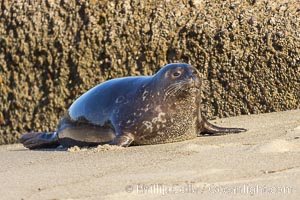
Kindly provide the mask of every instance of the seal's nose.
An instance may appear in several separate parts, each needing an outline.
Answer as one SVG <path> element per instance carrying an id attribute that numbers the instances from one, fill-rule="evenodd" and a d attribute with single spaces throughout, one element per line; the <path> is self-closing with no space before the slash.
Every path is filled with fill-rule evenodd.
<path id="1" fill-rule="evenodd" d="M 199 77 L 192 73 L 190 74 L 189 75 L 190 83 L 191 83 L 193 87 L 200 87 L 201 85 L 201 81 Z"/>
<path id="2" fill-rule="evenodd" d="M 187 75 L 190 83 L 192 87 L 195 87 L 200 88 L 201 86 L 201 80 L 200 75 L 196 68 L 192 67 L 190 67 L 187 72 Z"/>

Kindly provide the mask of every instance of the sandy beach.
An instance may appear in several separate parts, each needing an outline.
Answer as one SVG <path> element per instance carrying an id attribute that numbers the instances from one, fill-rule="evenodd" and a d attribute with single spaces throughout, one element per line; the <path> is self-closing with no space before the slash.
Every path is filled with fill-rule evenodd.
<path id="1" fill-rule="evenodd" d="M 63 149 L 31 151 L 25 148 L 20 144 L 0 146 L 0 189 L 1 199 L 129 199 L 254 199 L 298 199 L 300 195 L 300 109 L 282 112 L 256 115 L 248 115 L 214 120 L 213 122 L 221 126 L 240 127 L 248 128 L 248 132 L 239 134 L 210 137 L 200 137 L 187 141 L 162 145 L 134 146 L 127 148 L 114 148 L 107 146 L 90 149 L 75 149 L 67 150 Z"/>

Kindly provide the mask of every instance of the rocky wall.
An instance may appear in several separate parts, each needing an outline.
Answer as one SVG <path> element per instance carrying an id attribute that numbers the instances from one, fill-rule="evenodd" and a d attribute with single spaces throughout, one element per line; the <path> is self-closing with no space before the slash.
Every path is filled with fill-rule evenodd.
<path id="1" fill-rule="evenodd" d="M 300 0 L 280 0 L 268 1 L 258 0 L 238 1 L 214 0 L 141 1 L 129 0 L 119 1 L 115 0 L 103 1 L 39 0 L 34 1 L 22 0 L 14 1 L 2 0 L 0 10 L 0 144 L 15 143 L 22 133 L 29 131 L 48 131 L 55 130 L 57 123 L 68 107 L 76 98 L 95 85 L 108 79 L 125 76 L 142 75 L 151 75 L 164 65 L 173 62 L 187 62 L 197 67 L 206 81 L 203 97 L 203 104 L 205 115 L 223 117 L 245 114 L 250 114 L 279 111 L 300 108 Z"/>

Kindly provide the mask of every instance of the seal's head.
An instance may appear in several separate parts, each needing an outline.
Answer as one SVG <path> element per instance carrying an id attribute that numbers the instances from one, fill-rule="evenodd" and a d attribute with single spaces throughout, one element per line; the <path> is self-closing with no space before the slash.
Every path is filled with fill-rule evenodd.
<path id="1" fill-rule="evenodd" d="M 161 70 L 160 69 L 154 77 L 164 81 L 159 81 L 159 87 L 164 89 L 163 90 L 164 96 L 164 100 L 166 100 L 170 98 L 175 96 L 179 97 L 183 95 L 186 96 L 186 95 L 191 96 L 196 96 L 200 94 L 201 84 L 201 80 L 200 75 L 196 68 L 188 64 L 180 63 L 173 63 L 175 64 L 171 64 L 164 66 Z"/>

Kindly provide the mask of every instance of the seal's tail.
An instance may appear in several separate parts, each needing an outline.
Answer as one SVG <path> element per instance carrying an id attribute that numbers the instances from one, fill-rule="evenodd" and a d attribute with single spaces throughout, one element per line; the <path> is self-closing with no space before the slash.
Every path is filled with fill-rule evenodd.
<path id="1" fill-rule="evenodd" d="M 59 146 L 60 145 L 58 141 L 57 133 L 55 132 L 31 132 L 29 133 L 23 134 L 19 140 L 26 148 L 32 149 L 51 148 L 55 148 Z"/>

